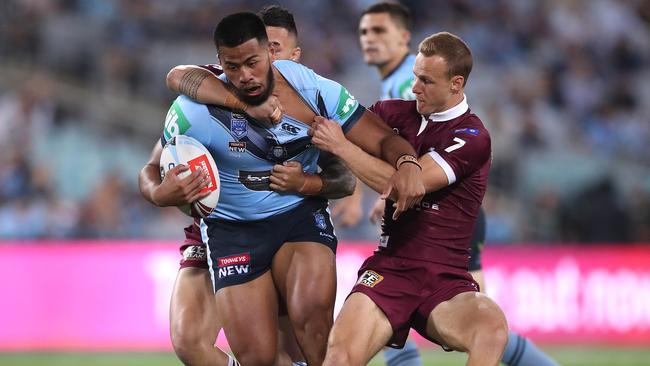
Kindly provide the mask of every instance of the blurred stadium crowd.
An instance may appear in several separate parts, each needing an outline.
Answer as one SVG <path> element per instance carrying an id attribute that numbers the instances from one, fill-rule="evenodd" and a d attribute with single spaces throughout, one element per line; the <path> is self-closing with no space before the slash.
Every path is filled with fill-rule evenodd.
<path id="1" fill-rule="evenodd" d="M 642 0 L 487 0 L 417 1 L 404 1 L 414 15 L 412 50 L 427 35 L 444 29 L 461 35 L 474 51 L 475 67 L 469 80 L 468 97 L 470 107 L 482 117 L 491 133 L 493 146 L 493 169 L 484 206 L 488 215 L 489 242 L 650 242 L 650 2 Z M 244 10 L 256 11 L 269 1 L 129 0 L 7 0 L 0 3 L 0 141 L 0 239 L 85 238 L 179 238 L 187 219 L 173 209 L 158 210 L 139 197 L 136 177 L 161 129 L 167 107 L 174 96 L 165 89 L 164 77 L 175 64 L 216 62 L 211 39 L 214 25 L 224 14 Z M 304 63 L 321 74 L 341 82 L 367 106 L 379 97 L 379 80 L 375 70 L 362 63 L 356 31 L 359 14 L 372 0 L 302 1 L 294 0 L 279 2 L 296 14 Z M 366 224 L 342 234 L 344 239 L 375 239 L 376 229 Z M 369 206 L 373 197 L 367 194 L 365 205 Z"/>

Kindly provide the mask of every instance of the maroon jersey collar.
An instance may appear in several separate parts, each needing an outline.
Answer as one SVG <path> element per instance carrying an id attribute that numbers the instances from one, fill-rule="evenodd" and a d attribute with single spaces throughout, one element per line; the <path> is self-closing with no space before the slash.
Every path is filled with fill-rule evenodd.
<path id="1" fill-rule="evenodd" d="M 469 107 L 467 101 L 466 95 L 463 93 L 463 98 L 461 102 L 455 106 L 447 110 L 440 112 L 430 114 L 428 118 L 422 115 L 421 121 L 421 125 L 417 134 L 420 135 L 424 130 L 428 124 L 429 121 L 436 123 L 449 121 L 459 117 L 468 111 Z"/>
<path id="2" fill-rule="evenodd" d="M 465 113 L 469 109 L 466 96 L 463 93 L 463 98 L 461 102 L 455 106 L 447 110 L 441 112 L 433 113 L 428 116 L 428 120 L 432 122 L 442 122 L 449 121 L 453 119 L 457 118 Z"/>

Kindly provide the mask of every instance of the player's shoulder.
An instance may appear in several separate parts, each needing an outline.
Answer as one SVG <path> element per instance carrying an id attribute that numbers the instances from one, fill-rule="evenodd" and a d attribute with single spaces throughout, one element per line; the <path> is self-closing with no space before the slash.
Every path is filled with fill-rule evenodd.
<path id="1" fill-rule="evenodd" d="M 297 62 L 290 60 L 277 60 L 273 62 L 273 66 L 276 67 L 285 78 L 294 83 L 314 82 L 318 75 L 311 69 Z"/>
<path id="2" fill-rule="evenodd" d="M 294 69 L 307 69 L 312 70 L 307 67 L 295 61 L 291 60 L 282 59 L 279 59 L 272 62 L 275 67 L 281 68 Z"/>
<path id="3" fill-rule="evenodd" d="M 184 95 L 180 95 L 175 99 L 170 108 L 170 112 L 176 115 L 178 119 L 187 121 L 189 124 L 193 124 L 209 120 L 211 113 L 207 105 L 195 101 Z"/>
<path id="4" fill-rule="evenodd" d="M 473 135 L 483 135 L 489 138 L 489 133 L 479 116 L 475 114 L 469 109 L 460 119 L 459 123 L 454 126 L 454 132 L 467 133 Z"/>
<path id="5" fill-rule="evenodd" d="M 394 99 L 388 99 L 379 101 L 372 105 L 371 110 L 385 119 L 390 119 L 394 117 L 403 116 L 414 116 L 419 118 L 419 114 L 416 108 L 416 101 L 412 100 Z"/>
<path id="6" fill-rule="evenodd" d="M 185 110 L 192 111 L 199 110 L 203 110 L 207 109 L 205 105 L 195 101 L 188 97 L 184 95 L 180 95 L 174 100 L 173 105 L 174 105 L 180 108 L 185 111 Z"/>
<path id="7" fill-rule="evenodd" d="M 491 147 L 491 138 L 489 132 L 485 127 L 480 118 L 469 110 L 465 114 L 460 117 L 458 123 L 452 123 L 447 134 L 455 139 L 457 138 L 462 140 L 467 143 L 471 142 L 471 145 L 481 148 L 490 149 Z"/>

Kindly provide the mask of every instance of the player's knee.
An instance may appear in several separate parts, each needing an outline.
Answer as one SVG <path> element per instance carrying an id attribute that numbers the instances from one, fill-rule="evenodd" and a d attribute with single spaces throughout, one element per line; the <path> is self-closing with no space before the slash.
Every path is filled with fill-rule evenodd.
<path id="1" fill-rule="evenodd" d="M 295 305 L 291 312 L 291 320 L 296 333 L 309 334 L 320 334 L 325 341 L 333 324 L 332 304 L 328 301 L 301 301 L 300 303 Z"/>
<path id="2" fill-rule="evenodd" d="M 470 347 L 472 349 L 480 348 L 495 349 L 504 349 L 508 340 L 508 326 L 502 312 L 497 308 L 491 316 L 485 318 L 481 321 L 480 325 L 476 330 L 473 341 Z"/>
<path id="3" fill-rule="evenodd" d="M 495 349 L 499 349 L 503 350 L 507 344 L 508 338 L 508 329 L 506 323 L 494 321 L 480 336 L 482 345 L 488 343 L 490 348 Z"/>
<path id="4" fill-rule="evenodd" d="M 185 327 L 180 323 L 175 323 L 171 329 L 171 339 L 174 350 L 178 357 L 186 364 L 192 364 L 191 360 L 199 355 L 201 352 L 202 343 L 206 341 L 202 339 L 200 334 L 197 333 L 193 327 Z"/>

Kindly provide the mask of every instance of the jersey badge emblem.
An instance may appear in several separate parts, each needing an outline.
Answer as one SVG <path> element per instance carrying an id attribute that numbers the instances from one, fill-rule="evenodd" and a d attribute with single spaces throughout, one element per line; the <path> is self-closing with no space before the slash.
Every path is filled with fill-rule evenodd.
<path id="1" fill-rule="evenodd" d="M 233 113 L 233 117 L 231 120 L 231 128 L 230 128 L 232 133 L 236 138 L 240 139 L 246 136 L 247 134 L 248 124 L 246 119 L 239 119 L 235 118 L 235 116 Z"/>
<path id="2" fill-rule="evenodd" d="M 374 287 L 384 279 L 384 277 L 375 272 L 370 270 L 366 270 L 359 278 L 357 282 L 357 284 L 365 286 L 372 288 Z"/>
<path id="3" fill-rule="evenodd" d="M 325 217 L 322 212 L 315 212 L 314 215 L 315 222 L 316 226 L 322 230 L 325 230 L 327 227 L 327 225 Z"/>
<path id="4" fill-rule="evenodd" d="M 457 129 L 453 132 L 456 134 L 468 134 L 476 136 L 479 134 L 479 130 L 474 128 L 463 128 L 461 129 Z"/>

